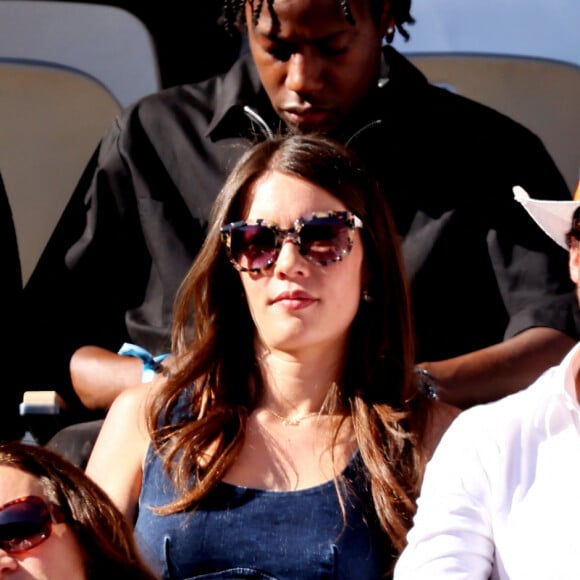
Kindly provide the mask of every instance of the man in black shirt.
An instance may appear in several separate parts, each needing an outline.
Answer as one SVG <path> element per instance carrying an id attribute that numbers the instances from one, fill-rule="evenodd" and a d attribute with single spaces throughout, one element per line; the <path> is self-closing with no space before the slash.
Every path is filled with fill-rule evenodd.
<path id="1" fill-rule="evenodd" d="M 0 244 L 2 260 L 2 294 L 4 298 L 5 310 L 2 320 L 5 339 L 2 353 L 11 366 L 17 353 L 21 346 L 15 334 L 21 323 L 20 316 L 20 305 L 22 290 L 22 279 L 19 252 L 11 207 L 1 174 L 0 175 Z M 20 431 L 14 419 L 14 411 L 10 414 L 10 409 L 18 409 L 18 391 L 11 380 L 12 373 L 8 372 L 3 383 L 2 394 L 2 399 L 0 403 L 0 433 L 5 439 L 10 439 L 19 435 Z"/>
<path id="2" fill-rule="evenodd" d="M 536 198 L 568 199 L 571 193 L 539 139 L 521 125 L 481 105 L 429 84 L 421 73 L 391 47 L 381 45 L 411 22 L 408 0 L 226 0 L 226 22 L 246 22 L 250 51 L 226 73 L 198 84 L 175 87 L 145 98 L 120 115 L 104 138 L 78 186 L 25 291 L 26 311 L 37 342 L 34 365 L 26 365 L 23 388 L 52 383 L 69 401 L 72 397 L 67 367 L 72 353 L 81 345 L 98 345 L 115 352 L 125 341 L 138 344 L 156 355 L 170 350 L 170 326 L 175 292 L 202 243 L 211 205 L 233 163 L 251 143 L 280 131 L 323 130 L 357 150 L 381 180 L 399 231 L 410 282 L 417 333 L 418 364 L 436 378 L 441 399 L 463 408 L 478 402 L 493 400 L 527 385 L 546 368 L 558 362 L 580 335 L 574 291 L 568 276 L 566 260 L 537 229 L 512 196 L 512 186 L 521 185 Z M 105 408 L 122 386 L 123 356 L 119 362 L 92 376 L 94 390 L 105 384 L 106 398 L 93 406 Z"/>

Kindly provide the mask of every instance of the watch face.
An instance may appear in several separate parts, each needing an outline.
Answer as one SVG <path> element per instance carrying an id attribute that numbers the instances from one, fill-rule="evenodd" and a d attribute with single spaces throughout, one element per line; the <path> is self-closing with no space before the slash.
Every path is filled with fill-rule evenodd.
<path id="1" fill-rule="evenodd" d="M 430 375 L 428 371 L 420 367 L 415 367 L 415 372 L 418 378 L 418 388 L 428 399 L 435 400 L 439 400 L 438 391 L 438 384 L 436 380 Z"/>

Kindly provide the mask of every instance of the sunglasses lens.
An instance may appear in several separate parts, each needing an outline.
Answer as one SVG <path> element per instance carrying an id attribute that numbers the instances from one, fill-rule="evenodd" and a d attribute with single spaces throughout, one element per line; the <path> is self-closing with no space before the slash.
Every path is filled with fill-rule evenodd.
<path id="1" fill-rule="evenodd" d="M 233 260 L 240 266 L 245 269 L 251 270 L 264 269 L 270 266 L 275 260 L 277 254 L 276 241 L 276 237 L 273 230 L 263 225 L 245 225 L 231 230 L 231 245 L 230 249 Z"/>
<path id="2" fill-rule="evenodd" d="M 296 219 L 294 228 L 284 229 L 263 223 L 251 224 L 244 222 L 237 222 L 221 227 L 222 240 L 226 246 L 230 260 L 242 271 L 262 271 L 271 267 L 277 260 L 281 245 L 289 239 L 295 244 L 299 244 L 300 252 L 307 260 L 323 266 L 340 260 L 351 251 L 353 243 L 353 229 L 362 227 L 362 222 L 355 215 L 345 211 L 331 212 L 311 214 L 307 217 Z"/>
<path id="3" fill-rule="evenodd" d="M 51 530 L 51 516 L 45 503 L 39 498 L 31 497 L 11 503 L 0 509 L 0 549 L 10 553 L 23 552 L 36 546 L 49 537 Z"/>
<path id="4" fill-rule="evenodd" d="M 322 218 L 313 218 L 305 223 L 300 230 L 301 249 L 301 253 L 316 263 L 323 264 L 340 260 L 343 256 L 349 252 L 352 245 L 351 230 L 346 222 L 339 218 L 335 217 L 326 217 Z"/>

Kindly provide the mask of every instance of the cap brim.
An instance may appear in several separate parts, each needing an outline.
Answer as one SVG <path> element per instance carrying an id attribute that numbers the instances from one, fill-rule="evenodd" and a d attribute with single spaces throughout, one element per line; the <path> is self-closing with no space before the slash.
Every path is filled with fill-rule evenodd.
<path id="1" fill-rule="evenodd" d="M 520 186 L 513 187 L 514 198 L 523 205 L 529 214 L 545 233 L 564 249 L 568 250 L 566 235 L 570 230 L 572 225 L 573 216 L 575 212 L 580 206 L 580 201 L 566 201 L 542 200 L 530 198 L 528 193 Z"/>

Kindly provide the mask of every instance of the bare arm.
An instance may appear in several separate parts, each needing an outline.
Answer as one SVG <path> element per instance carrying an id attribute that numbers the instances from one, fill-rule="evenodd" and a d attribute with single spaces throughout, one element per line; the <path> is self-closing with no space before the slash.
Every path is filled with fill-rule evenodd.
<path id="1" fill-rule="evenodd" d="M 434 401 L 427 420 L 426 438 L 424 442 L 424 447 L 426 459 L 429 460 L 432 456 L 443 435 L 456 417 L 461 413 L 461 409 L 455 406 L 439 401 Z"/>
<path id="2" fill-rule="evenodd" d="M 150 440 L 146 425 L 146 401 L 151 389 L 150 385 L 140 385 L 124 391 L 114 400 L 108 412 L 86 467 L 86 474 L 105 490 L 112 500 L 131 523 L 133 523 L 140 491 L 142 475 L 142 468 Z"/>
<path id="3" fill-rule="evenodd" d="M 492 401 L 527 387 L 546 369 L 559 363 L 563 357 L 576 343 L 574 339 L 560 331 L 544 327 L 536 327 L 527 330 L 501 343 L 470 353 L 442 361 L 421 363 L 420 366 L 425 369 L 436 379 L 440 386 L 439 395 L 442 400 L 463 409 L 479 403 Z"/>
<path id="4" fill-rule="evenodd" d="M 75 351 L 70 362 L 70 373 L 73 386 L 82 403 L 89 409 L 108 409 L 116 397 L 123 391 L 141 383 L 141 375 L 143 366 L 141 360 L 135 357 L 118 355 L 118 354 L 96 346 L 84 346 Z"/>

